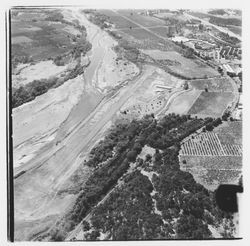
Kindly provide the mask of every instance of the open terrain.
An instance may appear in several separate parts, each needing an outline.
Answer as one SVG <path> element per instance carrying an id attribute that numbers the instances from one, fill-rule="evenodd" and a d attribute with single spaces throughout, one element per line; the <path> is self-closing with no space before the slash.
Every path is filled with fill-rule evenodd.
<path id="1" fill-rule="evenodd" d="M 235 237 L 236 233 L 232 214 L 223 212 L 215 205 L 214 190 L 222 183 L 237 183 L 241 174 L 242 160 L 242 142 L 241 123 L 218 119 L 237 102 L 238 91 L 233 79 L 222 75 L 214 68 L 198 57 L 187 55 L 186 49 L 172 42 L 168 32 L 171 25 L 190 21 L 190 15 L 185 13 L 149 14 L 143 10 L 84 10 L 73 8 L 12 11 L 12 39 L 13 53 L 12 57 L 13 117 L 13 134 L 15 222 L 15 241 L 129 240 L 170 239 L 202 239 Z"/>
<path id="2" fill-rule="evenodd" d="M 28 231 L 26 224 L 25 229 L 21 225 L 26 221 L 30 221 L 30 226 L 34 226 L 31 221 L 41 220 L 49 216 L 59 216 L 74 200 L 72 194 L 64 194 L 59 196 L 58 191 L 63 187 L 65 183 L 84 160 L 84 153 L 87 153 L 89 149 L 104 132 L 106 128 L 105 127 L 122 104 L 128 99 L 130 94 L 127 90 L 132 90 L 142 82 L 140 80 L 117 94 L 114 98 L 107 97 L 100 105 L 103 96 L 95 82 L 94 77 L 100 67 L 101 62 L 115 43 L 110 42 L 109 36 L 105 38 L 106 34 L 97 27 L 88 22 L 86 18 L 71 11 L 70 10 L 67 14 L 72 16 L 86 26 L 93 48 L 89 56 L 92 62 L 83 76 L 73 80 L 74 82 L 67 81 L 65 84 L 38 97 L 33 101 L 16 108 L 14 114 L 14 122 L 21 127 L 14 126 L 14 139 L 15 145 L 14 149 L 15 163 L 16 167 L 14 171 L 15 175 L 15 214 L 16 230 L 17 240 L 32 238 L 32 234 L 36 229 Z M 37 223 L 41 231 L 48 226 L 48 220 L 44 225 Z M 100 47 L 99 40 L 101 39 L 105 40 L 106 47 Z M 36 113 L 38 117 L 29 118 L 31 112 Z M 109 107 L 116 102 L 118 102 L 114 108 L 110 112 Z M 57 101 L 52 97 L 51 94 L 58 95 Z M 57 210 L 57 204 L 60 200 L 61 208 Z M 124 76 L 122 81 L 128 79 L 128 74 Z M 149 69 L 141 80 L 150 73 Z M 77 86 L 77 90 L 73 93 L 74 88 L 73 85 Z M 23 131 L 23 126 L 31 130 Z M 72 91 L 74 98 L 68 95 Z M 56 112 L 60 113 L 60 117 L 57 116 Z M 45 121 L 42 119 L 51 119 Z M 46 189 L 46 193 L 42 192 Z"/>
<path id="3" fill-rule="evenodd" d="M 213 132 L 200 133 L 183 141 L 179 157 L 182 170 L 185 170 L 193 174 L 196 181 L 200 183 L 210 190 L 215 190 L 221 184 L 238 184 L 240 176 L 242 175 L 242 138 L 241 133 L 242 127 L 240 122 L 222 122 L 224 123 L 215 128 Z"/>
<path id="4" fill-rule="evenodd" d="M 196 78 L 213 77 L 218 76 L 218 72 L 208 66 L 200 61 L 195 59 L 190 59 L 186 58 L 178 52 L 172 51 L 149 50 L 148 50 L 143 50 L 143 52 L 151 57 L 156 60 L 166 60 L 170 63 L 169 68 L 174 72 L 189 78 Z"/>
<path id="5" fill-rule="evenodd" d="M 221 117 L 223 113 L 226 109 L 233 101 L 234 97 L 233 93 L 229 92 L 204 92 L 204 90 L 188 112 L 188 114 L 193 114 L 201 116 Z"/>

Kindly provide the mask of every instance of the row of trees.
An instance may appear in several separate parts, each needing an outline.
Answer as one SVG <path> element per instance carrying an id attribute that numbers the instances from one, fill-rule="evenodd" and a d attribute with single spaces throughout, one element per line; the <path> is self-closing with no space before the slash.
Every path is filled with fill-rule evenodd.
<path id="1" fill-rule="evenodd" d="M 189 116 L 180 116 L 172 114 L 159 121 L 152 120 L 151 124 L 142 130 L 137 138 L 142 145 L 138 145 L 138 151 L 140 151 L 141 146 L 145 144 L 154 148 L 155 143 L 161 139 L 161 135 L 174 135 L 175 139 L 169 147 L 161 146 L 161 152 L 157 147 L 154 156 L 148 154 L 145 160 L 138 158 L 136 161 L 138 168 L 144 168 L 156 172 L 152 177 L 152 182 L 137 169 L 124 177 L 124 185 L 115 189 L 104 203 L 94 209 L 91 219 L 91 225 L 85 226 L 85 231 L 91 230 L 97 232 L 91 240 L 98 240 L 98 231 L 105 233 L 109 239 L 118 240 L 161 239 L 206 239 L 212 236 L 208 228 L 208 224 L 216 226 L 221 222 L 223 218 L 232 216 L 220 211 L 216 206 L 213 192 L 210 192 L 201 185 L 195 182 L 192 175 L 186 172 L 181 171 L 179 165 L 178 155 L 180 148 L 180 136 L 184 137 L 183 130 L 189 126 L 189 122 L 195 123 Z M 153 198 L 156 202 L 157 214 L 154 207 Z M 213 122 L 213 119 L 207 119 L 206 124 Z M 134 154 L 131 161 L 135 161 Z M 176 127 L 178 132 L 175 135 Z M 154 195 L 151 194 L 154 189 Z M 133 146 L 135 150 L 135 143 Z"/>
<path id="2" fill-rule="evenodd" d="M 129 166 L 130 162 L 135 162 L 144 145 L 163 150 L 163 155 L 158 149 L 154 157 L 147 155 L 146 160 L 138 159 L 138 166 L 148 166 L 151 161 L 154 160 L 153 167 L 155 171 L 161 174 L 159 177 L 153 177 L 153 184 L 157 189 L 158 193 L 163 192 L 161 196 L 155 197 L 160 211 L 161 205 L 163 198 L 171 209 L 167 212 L 165 217 L 176 215 L 186 206 L 185 212 L 194 216 L 203 215 L 197 206 L 204 203 L 194 203 L 197 201 L 191 201 L 196 205 L 189 205 L 189 198 L 181 199 L 187 203 L 184 207 L 175 208 L 168 204 L 173 203 L 170 193 L 174 188 L 174 192 L 179 192 L 181 197 L 183 188 L 190 190 L 190 184 L 192 176 L 179 170 L 178 155 L 181 140 L 212 120 L 193 119 L 189 115 L 181 116 L 173 114 L 169 114 L 160 121 L 154 120 L 154 115 L 149 115 L 140 120 L 134 120 L 130 123 L 124 124 L 118 124 L 113 127 L 103 141 L 100 141 L 98 145 L 91 151 L 90 158 L 86 164 L 96 168 L 95 172 L 90 177 L 83 187 L 79 187 L 79 194 L 74 206 L 56 226 L 50 233 L 52 240 L 60 240 L 61 235 L 66 236 L 68 232 L 88 214 L 99 201 L 103 199 L 108 192 L 117 184 L 118 179 L 125 174 Z M 154 188 L 147 178 L 136 171 L 124 179 L 125 185 L 122 189 L 111 193 L 112 195 L 99 207 L 93 211 L 92 223 L 94 226 L 95 233 L 90 233 L 87 238 L 97 239 L 100 231 L 104 232 L 110 232 L 113 239 L 117 240 L 136 239 L 141 239 L 170 238 L 173 233 L 173 227 L 168 225 L 163 224 L 161 217 L 159 215 L 152 213 L 153 206 L 150 194 Z M 193 179 L 191 186 L 193 193 L 202 192 L 208 197 L 208 192 L 201 186 L 196 184 Z M 208 203 L 204 201 L 208 210 Z M 164 191 L 169 193 L 166 197 Z M 196 207 L 198 211 L 194 211 Z"/>
<path id="3" fill-rule="evenodd" d="M 12 108 L 18 107 L 19 106 L 36 98 L 36 97 L 45 93 L 51 88 L 55 88 L 61 85 L 66 81 L 70 79 L 72 79 L 76 77 L 84 72 L 84 68 L 79 64 L 77 65 L 76 65 L 74 69 L 69 72 L 63 78 L 59 78 L 55 77 L 47 79 L 35 80 L 25 85 L 18 88 L 13 88 L 12 93 Z"/>

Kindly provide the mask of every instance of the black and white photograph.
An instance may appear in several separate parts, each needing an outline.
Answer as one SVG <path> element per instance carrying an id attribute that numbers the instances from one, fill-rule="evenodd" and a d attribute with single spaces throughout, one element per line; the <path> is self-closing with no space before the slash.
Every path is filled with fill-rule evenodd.
<path id="1" fill-rule="evenodd" d="M 16 242 L 50 242 L 168 240 L 242 240 L 239 197 L 244 195 L 243 154 L 242 132 L 243 120 L 242 58 L 243 54 L 242 25 L 243 9 L 239 8 L 184 8 L 169 8 L 167 2 L 163 7 L 147 8 L 142 4 L 138 7 L 114 8 L 96 8 L 85 6 L 50 5 L 24 6 L 13 6 L 6 10 L 8 58 L 7 93 L 7 116 L 8 233 L 8 240 Z"/>

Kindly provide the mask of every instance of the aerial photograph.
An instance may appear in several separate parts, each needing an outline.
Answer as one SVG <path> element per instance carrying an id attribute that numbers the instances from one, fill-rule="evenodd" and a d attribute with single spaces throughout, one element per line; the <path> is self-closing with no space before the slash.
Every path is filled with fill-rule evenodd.
<path id="1" fill-rule="evenodd" d="M 41 241 L 46 242 L 69 241 L 96 241 L 222 239 L 235 239 L 241 237 L 239 230 L 240 226 L 239 211 L 224 210 L 217 202 L 218 187 L 241 187 L 244 180 L 242 172 L 242 10 L 238 9 L 100 9 L 89 9 L 81 7 L 63 7 L 14 7 L 9 10 L 10 54 L 10 71 L 12 134 L 13 183 L 14 215 L 14 241 Z"/>

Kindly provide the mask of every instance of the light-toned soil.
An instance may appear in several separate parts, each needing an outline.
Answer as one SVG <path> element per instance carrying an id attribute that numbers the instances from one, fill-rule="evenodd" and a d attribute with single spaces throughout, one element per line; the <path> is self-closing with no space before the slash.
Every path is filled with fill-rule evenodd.
<path id="1" fill-rule="evenodd" d="M 174 99 L 170 105 L 166 113 L 167 113 L 186 114 L 192 106 L 193 104 L 199 96 L 200 96 L 201 92 L 200 90 L 191 90 L 181 94 L 175 98 Z"/>
<path id="2" fill-rule="evenodd" d="M 12 86 L 15 87 L 19 87 L 19 86 L 27 84 L 35 80 L 46 79 L 51 78 L 49 77 L 57 76 L 61 73 L 66 70 L 68 66 L 67 65 L 63 66 L 58 66 L 54 64 L 52 60 L 47 60 L 49 61 L 43 61 L 39 62 L 34 65 L 30 65 L 23 68 L 18 75 L 12 75 Z M 19 65 L 16 69 L 17 71 L 21 69 L 24 65 Z"/>
<path id="3" fill-rule="evenodd" d="M 11 40 L 12 44 L 25 43 L 29 43 L 33 41 L 33 40 L 25 36 L 15 36 L 17 37 L 13 37 Z"/>
<path id="4" fill-rule="evenodd" d="M 53 140 L 56 132 L 61 123 L 64 121 L 73 107 L 78 101 L 84 89 L 84 79 L 80 76 L 72 80 L 68 81 L 58 88 L 49 90 L 47 93 L 37 97 L 32 101 L 21 106 L 13 110 L 13 135 L 14 157 L 14 167 L 18 166 L 28 161 L 30 155 L 32 158 L 32 155 L 47 143 Z"/>
<path id="5" fill-rule="evenodd" d="M 88 153 L 96 142 L 105 134 L 106 127 L 111 121 L 122 105 L 130 98 L 132 94 L 153 72 L 153 67 L 146 67 L 141 75 L 135 80 L 130 82 L 125 86 L 111 98 L 108 97 L 104 98 L 98 87 L 94 77 L 101 65 L 106 50 L 105 45 L 111 49 L 115 44 L 115 41 L 112 42 L 106 41 L 111 37 L 105 38 L 107 34 L 91 23 L 77 11 L 69 12 L 73 18 L 77 18 L 87 29 L 88 37 L 93 46 L 92 51 L 88 53 L 91 64 L 86 70 L 81 81 L 73 80 L 72 85 L 69 80 L 61 86 L 46 93 L 38 97 L 33 101 L 23 105 L 15 109 L 14 128 L 15 155 L 17 160 L 21 157 L 26 158 L 27 162 L 22 164 L 20 160 L 14 171 L 15 175 L 22 174 L 15 179 L 14 185 L 15 187 L 15 218 L 19 226 L 22 222 L 29 221 L 36 221 L 43 218 L 48 215 L 59 214 L 61 215 L 66 208 L 74 202 L 74 196 L 66 191 L 73 186 L 72 180 L 72 176 L 78 168 L 88 157 Z M 29 237 L 26 233 L 32 234 L 34 230 L 38 230 L 43 226 L 30 223 L 30 226 L 36 226 L 29 233 L 28 228 L 21 239 Z M 35 145 L 44 144 L 36 149 Z M 83 179 L 87 179 L 87 176 L 81 175 Z M 22 227 L 17 228 L 22 232 Z M 89 171 L 83 172 L 88 175 Z M 62 188 L 65 192 L 61 193 Z M 123 79 L 127 78 L 125 75 Z"/>
<path id="6" fill-rule="evenodd" d="M 141 86 L 134 92 L 130 100 L 126 103 L 124 105 L 121 109 L 122 112 L 126 111 L 126 114 L 122 114 L 123 117 L 130 119 L 136 117 L 141 117 L 147 114 L 156 113 L 164 107 L 172 91 L 176 89 L 176 88 L 180 88 L 183 83 L 183 81 L 177 78 L 172 76 L 161 69 L 155 67 L 155 72 L 143 82 Z"/>

